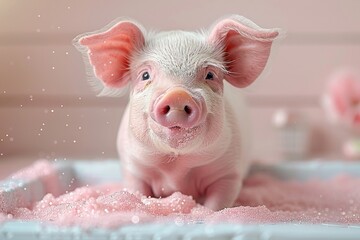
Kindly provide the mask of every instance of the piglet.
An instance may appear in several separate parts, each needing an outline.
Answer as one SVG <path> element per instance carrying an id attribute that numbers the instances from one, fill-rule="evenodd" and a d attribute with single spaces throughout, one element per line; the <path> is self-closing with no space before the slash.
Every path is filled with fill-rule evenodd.
<path id="1" fill-rule="evenodd" d="M 238 97 L 230 98 L 224 80 L 238 88 L 244 88 L 253 82 L 263 70 L 268 59 L 272 43 L 279 33 L 278 29 L 263 29 L 244 17 L 235 15 L 218 21 L 206 31 L 196 32 L 178 31 L 158 32 L 147 32 L 139 23 L 128 20 L 118 20 L 99 31 L 83 34 L 74 39 L 76 47 L 80 50 L 91 67 L 91 71 L 104 88 L 104 93 L 130 86 L 130 99 L 123 116 L 118 135 L 117 146 L 123 169 L 124 182 L 128 189 L 153 197 L 165 197 L 177 191 L 191 196 L 198 202 L 213 210 L 219 210 L 233 205 L 238 196 L 249 165 L 249 139 L 243 100 Z"/>

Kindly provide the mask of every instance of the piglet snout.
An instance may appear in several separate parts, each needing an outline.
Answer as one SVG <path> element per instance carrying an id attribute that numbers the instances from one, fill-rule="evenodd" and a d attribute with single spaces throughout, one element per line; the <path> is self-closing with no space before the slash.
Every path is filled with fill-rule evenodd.
<path id="1" fill-rule="evenodd" d="M 170 128 L 189 128 L 193 127 L 197 125 L 201 116 L 202 112 L 201 104 L 189 93 L 185 89 L 181 87 L 175 87 L 168 90 L 162 95 L 157 98 L 154 103 L 152 113 L 152 118 L 159 124 L 165 127 Z"/>

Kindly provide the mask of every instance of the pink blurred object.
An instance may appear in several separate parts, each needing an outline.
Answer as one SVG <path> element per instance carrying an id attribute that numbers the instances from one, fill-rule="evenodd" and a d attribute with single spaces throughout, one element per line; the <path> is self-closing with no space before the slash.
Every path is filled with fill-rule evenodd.
<path id="1" fill-rule="evenodd" d="M 341 70 L 341 71 L 334 73 L 330 78 L 329 84 L 326 88 L 325 94 L 323 99 L 324 107 L 327 112 L 329 116 L 331 121 L 335 123 L 339 123 L 347 126 L 353 129 L 360 129 L 360 76 L 357 72 L 349 70 Z"/>
<path id="2" fill-rule="evenodd" d="M 360 159 L 359 135 L 360 133 L 360 74 L 354 70 L 346 69 L 334 73 L 330 78 L 328 86 L 326 87 L 325 94 L 323 98 L 323 105 L 331 122 L 338 125 L 340 127 L 344 127 L 350 131 L 349 138 L 343 145 L 342 149 L 343 153 L 347 158 L 354 159 Z"/>
<path id="3" fill-rule="evenodd" d="M 360 138 L 355 138 L 357 139 L 351 139 L 345 142 L 343 146 L 343 152 L 347 158 L 354 159 L 360 159 Z"/>

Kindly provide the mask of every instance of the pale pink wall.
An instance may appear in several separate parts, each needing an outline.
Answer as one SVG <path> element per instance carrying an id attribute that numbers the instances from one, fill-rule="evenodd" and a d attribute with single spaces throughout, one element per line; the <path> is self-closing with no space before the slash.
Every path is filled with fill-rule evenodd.
<path id="1" fill-rule="evenodd" d="M 328 76 L 334 69 L 344 66 L 360 67 L 360 1 L 341 0 L 299 1 L 273 0 L 254 1 L 224 0 L 208 1 L 142 1 L 138 0 L 108 1 L 59 1 L 35 0 L 31 1 L 3 0 L 0 4 L 0 160 L 19 155 L 54 158 L 88 157 L 93 158 L 116 156 L 115 145 L 115 137 L 126 98 L 96 98 L 86 81 L 86 76 L 81 57 L 71 44 L 71 39 L 80 33 L 95 30 L 104 26 L 114 19 L 122 16 L 135 19 L 148 28 L 159 30 L 178 29 L 193 30 L 209 26 L 216 18 L 234 13 L 244 15 L 264 27 L 279 27 L 287 31 L 287 36 L 276 44 L 268 67 L 262 77 L 244 92 L 248 95 L 253 121 L 254 156 L 258 159 L 269 160 L 281 160 L 279 134 L 273 126 L 271 120 L 273 114 L 279 108 L 287 108 L 300 113 L 307 121 L 311 129 L 315 129 L 316 136 L 313 140 L 309 157 L 322 156 L 338 157 L 341 141 L 346 135 L 326 122 L 322 110 L 319 105 L 319 99 Z"/>

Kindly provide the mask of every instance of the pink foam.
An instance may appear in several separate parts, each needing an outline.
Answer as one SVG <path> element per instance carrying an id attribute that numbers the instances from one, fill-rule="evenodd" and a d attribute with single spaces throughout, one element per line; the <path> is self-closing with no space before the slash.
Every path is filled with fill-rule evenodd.
<path id="1" fill-rule="evenodd" d="M 293 181 L 289 182 L 282 181 L 265 174 L 257 174 L 246 179 L 242 190 L 237 202 L 237 207 L 230 208 L 215 212 L 196 203 L 191 196 L 187 196 L 177 192 L 166 198 L 158 199 L 145 197 L 137 193 L 131 193 L 122 188 L 121 183 L 111 183 L 99 186 L 81 187 L 72 192 L 56 197 L 48 193 L 42 200 L 34 204 L 32 208 L 17 208 L 9 213 L 0 213 L 0 222 L 10 218 L 14 219 L 37 220 L 42 222 L 66 226 L 76 225 L 86 228 L 94 227 L 115 228 L 127 224 L 139 224 L 147 222 L 173 222 L 179 225 L 201 221 L 207 223 L 222 223 L 226 222 L 247 224 L 254 223 L 281 223 L 285 222 L 312 223 L 360 224 L 360 178 L 351 177 L 346 175 L 340 175 L 329 180 L 312 180 L 304 182 Z"/>
<path id="2" fill-rule="evenodd" d="M 45 160 L 39 160 L 35 162 L 35 163 L 28 167 L 20 170 L 11 175 L 10 179 L 17 180 L 26 180 L 28 181 L 36 179 L 41 179 L 45 187 L 45 192 L 50 192 L 57 196 L 61 194 L 63 189 L 60 187 L 58 173 L 51 163 Z"/>

